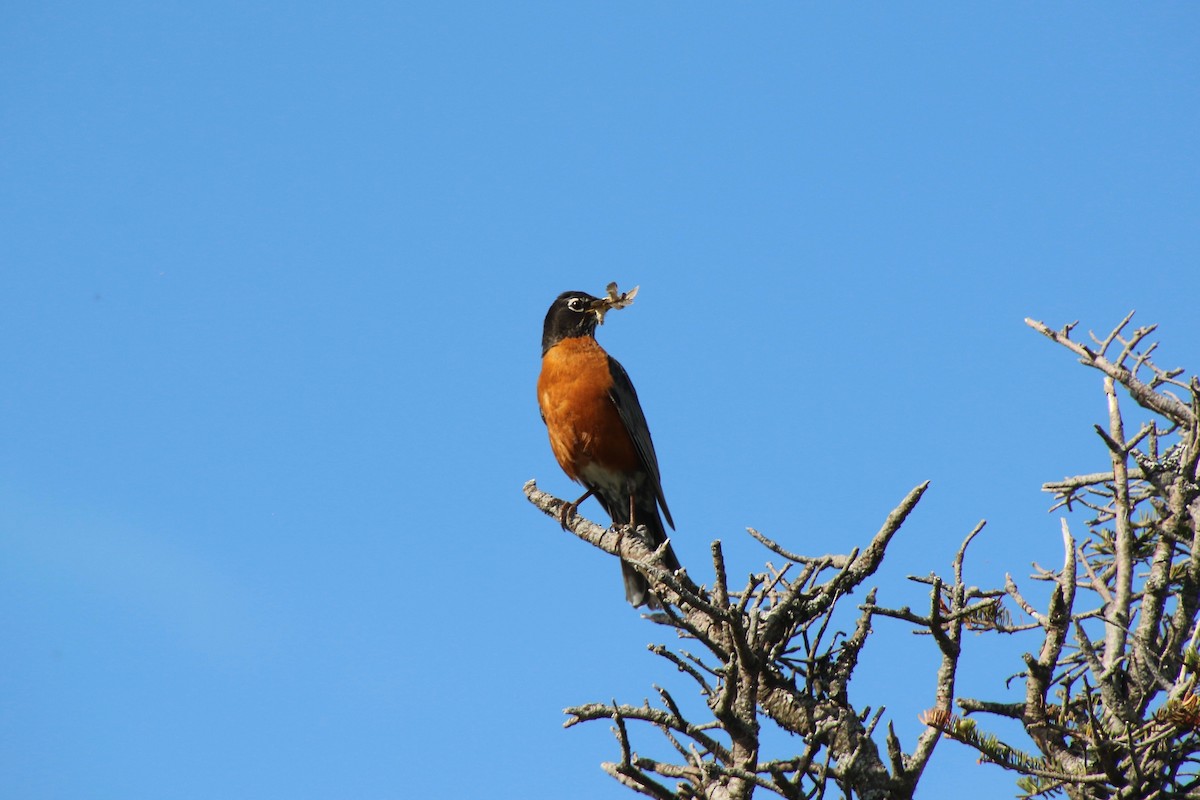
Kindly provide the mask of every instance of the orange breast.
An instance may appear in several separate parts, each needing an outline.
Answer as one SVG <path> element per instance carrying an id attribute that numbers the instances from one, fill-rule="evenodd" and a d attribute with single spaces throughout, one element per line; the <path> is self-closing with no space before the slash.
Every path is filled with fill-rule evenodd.
<path id="1" fill-rule="evenodd" d="M 579 481 L 581 473 L 594 463 L 605 470 L 633 473 L 639 467 L 637 453 L 609 393 L 613 384 L 606 353 L 590 336 L 561 340 L 544 355 L 538 383 L 538 402 L 548 430 L 551 447 L 560 466 L 572 480 Z"/>

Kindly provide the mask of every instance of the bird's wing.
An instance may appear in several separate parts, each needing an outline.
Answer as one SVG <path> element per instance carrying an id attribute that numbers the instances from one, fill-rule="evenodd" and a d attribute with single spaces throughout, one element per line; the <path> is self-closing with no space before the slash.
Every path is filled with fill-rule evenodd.
<path id="1" fill-rule="evenodd" d="M 662 491 L 660 471 L 648 425 L 638 399 L 636 391 L 624 368 L 610 355 L 608 361 L 613 381 L 610 395 L 618 411 L 620 417 L 634 444 L 642 465 L 650 479 L 659 505 L 667 522 L 673 530 L 674 525 Z"/>

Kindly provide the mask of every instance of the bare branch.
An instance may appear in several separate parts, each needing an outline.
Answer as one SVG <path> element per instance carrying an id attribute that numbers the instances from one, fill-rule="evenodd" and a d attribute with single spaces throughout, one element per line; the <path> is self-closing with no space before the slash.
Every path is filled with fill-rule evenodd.
<path id="1" fill-rule="evenodd" d="M 1069 339 L 1069 328 L 1061 332 L 1052 330 L 1043 323 L 1026 318 L 1025 323 L 1054 341 L 1079 355 L 1082 364 L 1096 368 L 1120 383 L 1128 389 L 1131 395 L 1140 405 L 1165 417 L 1175 423 L 1191 428 L 1195 426 L 1195 417 L 1190 409 L 1176 399 L 1155 391 L 1149 386 L 1133 377 L 1129 370 L 1109 361 L 1101 355 Z"/>

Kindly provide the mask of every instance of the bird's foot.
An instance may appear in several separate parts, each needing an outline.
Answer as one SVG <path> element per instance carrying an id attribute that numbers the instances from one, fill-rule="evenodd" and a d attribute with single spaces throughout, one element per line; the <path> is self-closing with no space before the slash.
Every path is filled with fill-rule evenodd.
<path id="1" fill-rule="evenodd" d="M 573 502 L 565 502 L 562 506 L 559 513 L 559 520 L 561 525 L 564 530 L 568 530 L 568 521 L 570 517 L 577 515 L 578 506 L 585 500 L 592 495 L 592 490 L 588 490 L 586 493 Z"/>

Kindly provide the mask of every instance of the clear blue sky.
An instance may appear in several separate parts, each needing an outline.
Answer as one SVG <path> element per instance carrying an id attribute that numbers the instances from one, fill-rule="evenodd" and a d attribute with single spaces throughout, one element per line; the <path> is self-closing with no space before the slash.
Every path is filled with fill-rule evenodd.
<path id="1" fill-rule="evenodd" d="M 597 768 L 617 752 L 605 724 L 562 731 L 562 707 L 590 700 L 640 701 L 656 683 L 687 689 L 645 646 L 661 633 L 624 604 L 617 565 L 565 535 L 521 496 L 527 478 L 565 497 L 577 493 L 552 460 L 534 398 L 542 315 L 561 290 L 641 285 L 636 304 L 610 318 L 599 337 L 630 371 L 652 426 L 684 563 L 703 581 L 710 539 L 721 538 L 742 574 L 765 558 L 742 531 L 751 524 L 803 553 L 843 552 L 863 542 L 914 484 L 933 483 L 876 580 L 883 603 L 922 603 L 904 575 L 945 569 L 961 539 L 981 517 L 990 525 L 968 565 L 973 584 L 994 584 L 1060 558 L 1058 525 L 1041 482 L 1103 467 L 1104 452 L 1089 427 L 1104 418 L 1099 379 L 1022 324 L 1023 316 L 1103 330 L 1135 308 L 1140 322 L 1161 322 L 1163 363 L 1200 369 L 1200 10 L 1194 4 L 390 3 L 43 3 L 11 6 L 0 27 L 0 796 L 16 798 L 616 798 L 630 796 Z M 862 705 L 885 705 L 908 747 L 933 690 L 930 644 L 882 621 L 853 693 Z M 1011 778 L 946 742 L 920 796 L 937 799 L 968 783 L 979 800 L 1013 796 Z M 996 700 L 1033 641 L 970 640 L 964 691 Z"/>

